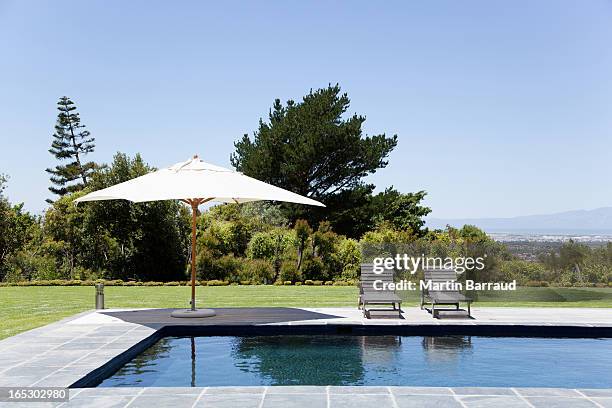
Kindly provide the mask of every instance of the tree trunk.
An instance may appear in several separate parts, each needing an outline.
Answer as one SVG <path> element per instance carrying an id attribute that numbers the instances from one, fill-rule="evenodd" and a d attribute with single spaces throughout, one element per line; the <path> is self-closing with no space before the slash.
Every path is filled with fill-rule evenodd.
<path id="1" fill-rule="evenodd" d="M 81 177 L 85 187 L 87 184 L 87 179 L 81 163 L 78 151 L 78 148 L 76 144 L 76 140 L 74 132 L 73 125 L 71 120 L 69 120 L 69 126 L 71 135 L 71 139 L 73 146 L 75 154 L 75 159 L 77 163 Z"/>
<path id="2" fill-rule="evenodd" d="M 302 261 L 303 256 L 304 242 L 300 242 L 298 246 L 297 261 L 297 270 L 299 271 L 301 267 Z"/>

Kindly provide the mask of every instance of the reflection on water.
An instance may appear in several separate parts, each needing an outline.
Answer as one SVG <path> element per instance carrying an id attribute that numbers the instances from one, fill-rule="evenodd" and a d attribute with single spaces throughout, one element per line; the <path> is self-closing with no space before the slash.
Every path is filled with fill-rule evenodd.
<path id="1" fill-rule="evenodd" d="M 459 357 L 472 352 L 472 345 L 471 336 L 442 336 L 438 337 L 422 337 L 422 347 L 426 358 L 430 363 L 439 362 L 458 362 Z"/>
<path id="2" fill-rule="evenodd" d="M 401 353 L 402 336 L 359 336 L 360 341 L 361 360 L 363 364 L 376 364 L 381 365 L 386 364 L 393 365 L 398 358 L 398 354 Z"/>
<path id="3" fill-rule="evenodd" d="M 191 387 L 196 387 L 196 354 L 195 339 L 194 337 L 190 337 L 191 355 L 191 384 L 190 382 Z"/>
<path id="4" fill-rule="evenodd" d="M 573 339 L 495 338 L 459 336 L 427 337 L 402 336 L 253 336 L 249 337 L 172 337 L 164 338 L 127 364 L 100 385 L 104 387 L 123 386 L 230 386 L 265 385 L 397 385 L 420 386 L 489 386 L 510 387 L 521 386 L 585 388 L 612 388 L 612 339 Z"/>
<path id="5" fill-rule="evenodd" d="M 147 379 L 157 374 L 167 365 L 171 357 L 171 351 L 174 355 L 174 345 L 168 340 L 171 338 L 163 338 L 148 349 L 125 365 L 113 376 L 111 381 L 113 386 L 146 386 Z"/>
<path id="6" fill-rule="evenodd" d="M 318 385 L 335 384 L 354 384 L 361 383 L 364 375 L 361 359 L 362 341 L 361 337 L 343 336 L 334 336 L 330 337 L 318 336 L 259 336 L 235 338 L 233 344 L 233 356 L 239 368 L 245 372 L 259 374 L 272 384 L 285 385 L 312 384 Z"/>

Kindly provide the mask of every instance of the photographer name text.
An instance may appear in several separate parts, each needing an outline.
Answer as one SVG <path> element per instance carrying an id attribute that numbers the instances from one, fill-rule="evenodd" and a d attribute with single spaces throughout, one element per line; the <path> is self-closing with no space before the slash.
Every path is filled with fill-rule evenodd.
<path id="1" fill-rule="evenodd" d="M 509 291 L 516 290 L 516 280 L 509 282 L 477 282 L 469 279 L 464 282 L 466 283 L 454 281 L 438 282 L 421 280 L 417 286 L 416 282 L 406 280 L 402 280 L 398 282 L 385 282 L 382 280 L 375 280 L 372 285 L 375 290 L 388 291 L 414 291 L 418 290 L 437 291 L 459 291 L 463 290 L 472 291 Z"/>

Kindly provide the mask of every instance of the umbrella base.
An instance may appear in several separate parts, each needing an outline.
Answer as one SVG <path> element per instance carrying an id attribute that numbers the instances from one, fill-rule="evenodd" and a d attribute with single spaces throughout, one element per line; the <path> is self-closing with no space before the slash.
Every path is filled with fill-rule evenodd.
<path id="1" fill-rule="evenodd" d="M 211 309 L 198 309 L 194 310 L 188 309 L 182 310 L 176 310 L 171 313 L 171 317 L 178 318 L 201 318 L 212 317 L 216 315 L 215 311 Z"/>

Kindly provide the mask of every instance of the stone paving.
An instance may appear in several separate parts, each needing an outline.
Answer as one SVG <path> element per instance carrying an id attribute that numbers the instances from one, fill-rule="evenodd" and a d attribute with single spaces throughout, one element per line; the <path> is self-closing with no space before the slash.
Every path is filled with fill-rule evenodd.
<path id="1" fill-rule="evenodd" d="M 418 406 L 453 407 L 522 407 L 612 407 L 612 389 L 587 390 L 527 388 L 521 389 L 503 388 L 369 387 L 270 387 L 156 388 L 72 388 L 70 394 L 72 399 L 67 403 L 0 403 L 0 407 L 8 406 L 25 407 L 70 407 L 74 406 L 109 407 L 171 406 L 176 407 L 310 407 L 364 407 L 373 406 L 377 408 Z M 58 322 L 0 341 L 0 387 L 18 387 L 49 386 L 68 387 L 113 359 L 125 358 L 125 353 L 136 352 L 138 343 L 155 340 L 156 329 L 97 312 L 86 312 Z M 326 324 L 379 325 L 453 325 L 508 325 L 612 327 L 612 314 L 609 309 L 537 308 L 473 308 L 474 319 L 432 319 L 428 313 L 417 308 L 406 308 L 403 319 L 364 319 L 356 308 L 309 308 L 308 311 L 335 316 L 329 319 L 290 321 L 269 324 L 298 325 Z"/>
<path id="2" fill-rule="evenodd" d="M 138 343 L 154 334 L 155 330 L 144 326 L 128 323 L 94 312 L 89 312 L 23 333 L 0 341 L 0 386 L 6 387 L 10 386 L 35 387 L 50 386 L 67 387 L 97 368 L 105 364 Z"/>
<path id="3" fill-rule="evenodd" d="M 612 407 L 612 390 L 590 389 L 520 388 L 487 388 L 401 387 L 377 387 L 355 386 L 350 387 L 322 386 L 270 386 L 266 387 L 141 388 L 87 388 L 70 390 L 70 401 L 62 403 L 29 403 L 27 407 L 63 407 L 90 407 L 161 408 L 168 407 L 235 408 L 239 407 L 250 408 L 392 408 L 425 407 L 439 408 L 464 407 L 471 408 L 530 407 L 534 408 L 578 407 Z M 17 407 L 25 405 L 18 403 L 0 403 L 0 407 Z"/>
<path id="4" fill-rule="evenodd" d="M 334 319 L 330 319 L 280 323 L 271 324 L 352 324 L 375 325 L 455 325 L 459 324 L 466 325 L 501 325 L 508 326 L 515 325 L 556 326 L 612 327 L 612 310 L 608 308 L 530 308 L 504 307 L 474 308 L 472 313 L 473 319 L 465 318 L 452 318 L 434 319 L 428 311 L 412 308 L 403 308 L 402 319 L 367 319 L 363 318 L 361 311 L 354 308 L 303 308 L 316 313 L 323 313 L 341 317 Z M 457 317 L 464 317 L 461 313 Z M 376 312 L 371 313 L 376 317 Z"/>

